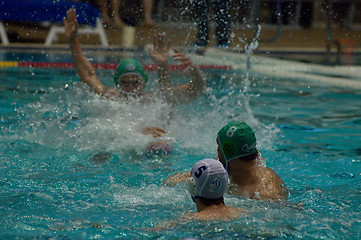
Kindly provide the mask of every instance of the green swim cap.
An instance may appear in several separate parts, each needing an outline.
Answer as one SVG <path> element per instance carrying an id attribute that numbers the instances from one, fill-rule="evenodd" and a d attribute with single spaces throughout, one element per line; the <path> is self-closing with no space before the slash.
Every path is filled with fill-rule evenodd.
<path id="1" fill-rule="evenodd" d="M 252 154 L 257 151 L 256 146 L 256 138 L 253 130 L 244 122 L 235 121 L 228 124 L 221 129 L 217 134 L 220 147 L 225 157 L 225 160 L 228 162 L 237 158 L 247 156 Z"/>
<path id="2" fill-rule="evenodd" d="M 144 83 L 146 83 L 148 78 L 141 63 L 138 60 L 129 58 L 122 61 L 118 66 L 115 73 L 114 78 L 115 85 L 118 86 L 119 80 L 120 77 L 126 74 L 131 73 L 135 73 L 140 75 L 144 79 Z"/>

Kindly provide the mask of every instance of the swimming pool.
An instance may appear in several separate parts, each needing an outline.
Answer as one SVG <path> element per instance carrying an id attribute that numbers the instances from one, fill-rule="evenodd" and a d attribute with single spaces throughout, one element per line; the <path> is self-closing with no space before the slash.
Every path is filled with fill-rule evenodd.
<path id="1" fill-rule="evenodd" d="M 215 64 L 220 62 L 232 65 L 232 69 L 225 70 L 203 69 L 207 82 L 207 92 L 203 97 L 187 105 L 175 107 L 172 121 L 169 125 L 160 116 L 169 111 L 169 105 L 159 102 L 150 108 L 133 101 L 132 105 L 105 100 L 91 93 L 87 87 L 80 83 L 73 68 L 0 67 L 1 113 L 0 168 L 0 239 L 7 239 L 146 239 L 187 239 L 359 239 L 361 234 L 361 216 L 359 208 L 361 201 L 361 146 L 361 118 L 360 69 L 356 67 L 328 67 L 280 60 L 253 57 L 253 69 L 246 75 L 246 56 L 211 50 L 204 56 L 192 56 L 198 63 Z M 206 157 L 214 157 L 216 153 L 215 133 L 229 120 L 244 120 L 257 130 L 258 145 L 269 166 L 279 174 L 290 190 L 289 205 L 242 199 L 231 195 L 225 197 L 226 204 L 243 208 L 248 212 L 243 218 L 228 222 L 219 221 L 180 223 L 174 228 L 158 232 L 152 231 L 153 227 L 176 219 L 184 212 L 197 211 L 183 184 L 172 187 L 161 184 L 165 178 L 176 171 L 187 170 L 197 161 Z M 140 125 L 155 125 L 165 127 L 176 146 L 172 154 L 161 156 L 144 156 L 143 151 L 149 140 L 139 135 L 135 129 Z M 1 53 L 0 61 L 70 62 L 69 53 L 15 52 Z M 99 54 L 95 51 L 87 53 L 95 62 L 116 62 L 123 56 Z M 99 78 L 108 85 L 112 84 L 112 70 L 98 70 Z M 149 89 L 154 87 L 155 72 L 149 72 Z M 184 81 L 179 71 L 173 71 L 176 83 Z M 148 63 L 148 57 L 136 51 L 125 54 L 139 56 Z"/>

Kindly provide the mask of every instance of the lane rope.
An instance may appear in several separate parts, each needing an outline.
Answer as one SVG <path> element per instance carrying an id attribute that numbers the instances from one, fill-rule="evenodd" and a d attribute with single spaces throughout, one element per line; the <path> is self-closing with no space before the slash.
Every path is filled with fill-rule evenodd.
<path id="1" fill-rule="evenodd" d="M 17 67 L 21 67 L 44 68 L 74 68 L 74 64 L 69 62 L 28 62 L 6 61 L 0 61 L 0 68 Z M 112 63 L 92 63 L 93 67 L 96 69 L 104 69 L 109 70 L 116 69 L 116 68 L 118 64 Z M 200 69 L 205 69 L 226 70 L 231 70 L 233 66 L 229 65 L 199 65 Z M 157 69 L 157 65 L 153 64 L 144 64 L 143 66 L 146 71 L 156 71 Z M 169 65 L 169 70 L 182 70 L 184 67 L 177 65 L 172 65 L 173 64 Z"/>

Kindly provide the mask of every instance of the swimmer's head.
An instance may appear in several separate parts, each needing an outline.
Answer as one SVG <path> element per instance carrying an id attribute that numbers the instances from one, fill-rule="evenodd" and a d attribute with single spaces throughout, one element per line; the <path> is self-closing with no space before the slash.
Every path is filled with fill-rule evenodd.
<path id="1" fill-rule="evenodd" d="M 223 165 L 219 161 L 212 159 L 204 159 L 197 162 L 193 167 L 191 171 L 191 176 L 188 180 L 189 186 L 189 191 L 193 199 L 198 197 L 208 199 L 217 199 L 222 198 L 224 194 L 227 190 L 229 186 L 229 181 L 228 174 L 226 170 Z"/>
<path id="2" fill-rule="evenodd" d="M 240 157 L 244 157 L 252 154 L 257 151 L 256 144 L 256 138 L 254 132 L 251 127 L 249 127 L 245 122 L 235 121 L 228 124 L 221 129 L 217 134 L 217 142 L 226 163 L 230 161 Z"/>
<path id="3" fill-rule="evenodd" d="M 121 89 L 126 92 L 136 92 L 140 90 L 143 90 L 144 86 L 144 85 L 147 81 L 147 76 L 141 63 L 135 59 L 124 59 L 118 66 L 115 73 L 114 78 L 115 85 Z"/>

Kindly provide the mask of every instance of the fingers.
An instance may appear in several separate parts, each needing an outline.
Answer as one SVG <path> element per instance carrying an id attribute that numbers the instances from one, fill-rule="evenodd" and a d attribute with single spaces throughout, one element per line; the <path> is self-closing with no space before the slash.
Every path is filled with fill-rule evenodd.
<path id="1" fill-rule="evenodd" d="M 178 60 L 182 61 L 189 60 L 188 57 L 182 54 L 174 54 L 173 56 L 172 54 L 173 60 L 178 61 Z"/>
<path id="2" fill-rule="evenodd" d="M 183 71 L 183 72 L 187 72 L 191 67 L 192 69 L 192 65 L 190 63 Z"/>
<path id="3" fill-rule="evenodd" d="M 76 10 L 72 8 L 68 10 L 66 14 L 67 16 L 67 20 L 68 22 L 72 21 L 76 21 Z"/>
<path id="4" fill-rule="evenodd" d="M 153 127 L 153 129 L 164 134 L 167 133 L 166 130 L 163 129 L 158 127 Z"/>
<path id="5" fill-rule="evenodd" d="M 184 68 L 183 72 L 186 72 L 193 68 L 193 62 L 184 54 L 179 52 L 178 49 L 174 49 L 175 53 L 175 54 L 172 55 L 174 61 L 181 61 L 177 64 L 180 66 Z"/>
<path id="6" fill-rule="evenodd" d="M 192 62 L 188 60 L 189 61 L 186 60 L 184 61 L 182 61 L 177 64 L 180 66 L 187 66 L 192 64 Z"/>
<path id="7" fill-rule="evenodd" d="M 72 11 L 71 10 L 73 9 L 69 9 L 66 14 L 68 22 L 70 18 L 71 17 L 71 13 Z"/>
<path id="8" fill-rule="evenodd" d="M 76 16 L 76 10 L 74 9 L 73 8 L 71 14 L 71 18 L 73 21 L 77 21 Z"/>
<path id="9" fill-rule="evenodd" d="M 190 59 L 185 55 L 181 53 L 175 53 L 177 54 L 173 54 L 172 57 L 174 61 L 182 61 L 180 62 L 190 61 Z"/>
<path id="10" fill-rule="evenodd" d="M 194 68 L 192 62 L 188 61 L 186 62 L 182 62 L 177 65 L 181 66 L 183 69 L 183 71 L 184 73 L 189 71 L 189 70 Z"/>
<path id="11" fill-rule="evenodd" d="M 172 175 L 167 176 L 165 180 L 164 179 L 163 184 L 166 184 L 170 186 L 174 186 L 176 183 L 180 182 L 180 176 L 182 175 L 180 171 Z"/>
<path id="12" fill-rule="evenodd" d="M 173 60 L 189 60 L 188 56 L 183 53 L 179 52 L 179 50 L 175 48 L 172 50 L 175 52 L 172 56 Z"/>
<path id="13" fill-rule="evenodd" d="M 167 133 L 166 130 L 163 129 L 158 127 L 153 127 L 154 126 L 150 127 L 146 127 L 140 130 L 142 131 L 139 131 L 143 134 L 147 135 L 150 134 L 148 135 L 152 134 L 155 137 L 159 137 L 163 136 Z"/>

